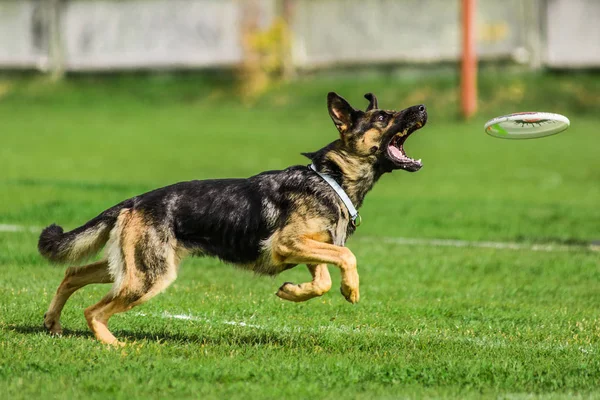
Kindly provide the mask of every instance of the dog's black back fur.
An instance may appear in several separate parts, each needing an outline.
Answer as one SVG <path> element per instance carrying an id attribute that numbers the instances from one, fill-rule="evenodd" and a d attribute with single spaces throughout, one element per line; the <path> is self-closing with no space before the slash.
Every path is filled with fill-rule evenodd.
<path id="1" fill-rule="evenodd" d="M 182 182 L 155 190 L 133 198 L 122 204 L 127 204 L 131 209 L 140 211 L 156 226 L 163 226 L 174 233 L 175 238 L 194 254 L 215 256 L 225 261 L 237 264 L 245 264 L 255 262 L 260 255 L 262 244 L 278 228 L 284 226 L 290 213 L 296 206 L 298 199 L 305 203 L 307 196 L 315 212 L 331 218 L 332 222 L 340 218 L 340 201 L 328 185 L 306 166 L 294 166 L 282 171 L 268 171 L 246 179 L 223 179 Z M 346 233 L 351 234 L 355 229 L 350 224 Z"/>
<path id="2" fill-rule="evenodd" d="M 261 268 L 259 259 L 269 247 L 265 242 L 276 232 L 288 225 L 291 217 L 307 221 L 320 221 L 316 230 L 324 233 L 323 240 L 342 247 L 355 228 L 350 222 L 348 210 L 333 189 L 319 176 L 306 166 L 293 166 L 281 171 L 268 171 L 246 179 L 222 179 L 184 182 L 161 188 L 124 201 L 104 212 L 81 227 L 65 233 L 57 225 L 51 225 L 42 232 L 38 246 L 43 255 L 54 261 L 75 261 L 100 249 L 107 241 L 121 211 L 127 209 L 137 213 L 165 242 L 173 238 L 188 251 L 194 254 L 215 256 L 232 263 L 246 265 L 260 273 L 278 273 L 268 267 Z M 342 98 L 330 92 L 328 99 L 330 114 L 340 133 L 340 138 L 314 153 L 305 153 L 320 171 L 329 175 L 342 186 L 356 207 L 360 207 L 366 194 L 384 173 L 401 167 L 412 171 L 420 169 L 420 164 L 411 159 L 414 168 L 392 162 L 387 152 L 393 137 L 403 137 L 402 141 L 416 129 L 424 124 L 427 118 L 424 106 L 415 106 L 399 112 L 379 110 L 374 95 L 366 95 L 370 102 L 366 112 L 354 109 Z"/>

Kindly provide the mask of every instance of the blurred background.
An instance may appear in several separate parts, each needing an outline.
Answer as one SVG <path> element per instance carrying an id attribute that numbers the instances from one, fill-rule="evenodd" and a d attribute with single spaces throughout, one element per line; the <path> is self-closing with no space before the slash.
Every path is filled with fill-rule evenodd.
<path id="1" fill-rule="evenodd" d="M 460 0 L 122 0 L 118 1 L 96 0 L 0 0 L 0 66 L 6 68 L 25 68 L 62 74 L 66 71 L 82 71 L 234 67 L 249 59 L 252 52 L 276 56 L 282 59 L 286 73 L 326 68 L 336 65 L 383 65 L 387 64 L 456 62 L 461 54 L 460 39 Z M 587 68 L 600 66 L 600 28 L 597 23 L 600 16 L 600 3 L 595 0 L 477 0 L 477 50 L 480 60 L 509 61 L 532 68 Z"/>
<path id="2" fill-rule="evenodd" d="M 390 234 L 473 239 L 586 241 L 598 239 L 600 162 L 596 129 L 600 121 L 600 1 L 592 0 L 131 0 L 0 0 L 0 186 L 0 223 L 24 223 L 39 226 L 58 220 L 75 225 L 123 198 L 176 181 L 214 177 L 244 176 L 306 162 L 298 153 L 318 149 L 337 137 L 325 107 L 326 92 L 337 91 L 359 109 L 367 106 L 362 94 L 374 91 L 381 107 L 395 110 L 425 102 L 429 111 L 429 126 L 408 142 L 408 154 L 424 160 L 425 168 L 417 174 L 397 173 L 382 180 L 365 204 L 366 232 L 377 233 L 384 227 Z M 573 123 L 570 130 L 554 137 L 530 141 L 502 141 L 485 136 L 482 123 L 496 116 L 519 111 L 549 111 L 567 115 Z M 471 74 L 460 75 L 467 44 L 472 43 Z M 465 111 L 465 82 L 472 79 L 472 108 Z M 466 34 L 465 5 L 473 5 L 472 30 Z M 408 197 L 414 201 L 400 209 L 393 202 Z"/>

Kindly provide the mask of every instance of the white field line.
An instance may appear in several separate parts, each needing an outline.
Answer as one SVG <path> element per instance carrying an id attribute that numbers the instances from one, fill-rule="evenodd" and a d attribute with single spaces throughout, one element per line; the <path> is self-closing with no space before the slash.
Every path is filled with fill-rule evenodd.
<path id="1" fill-rule="evenodd" d="M 374 237 L 365 236 L 356 238 L 361 241 L 375 241 L 392 244 L 438 247 L 470 248 L 485 248 L 503 250 L 524 250 L 538 252 L 561 252 L 583 250 L 600 251 L 600 245 L 589 244 L 587 245 L 574 245 L 554 244 L 550 243 L 544 244 L 533 244 L 510 242 L 476 241 L 471 241 L 447 239 L 406 238 L 404 237 Z"/>
<path id="2" fill-rule="evenodd" d="M 501 250 L 521 250 L 539 252 L 556 252 L 579 251 L 586 249 L 593 251 L 600 251 L 600 245 L 593 244 L 583 245 L 574 245 L 554 244 L 550 243 L 544 244 L 531 244 L 511 242 L 477 241 L 455 240 L 451 239 L 391 237 L 358 236 L 356 240 L 362 241 L 377 242 L 408 246 L 413 245 L 419 246 L 440 247 L 469 248 L 485 248 Z M 42 228 L 39 227 L 11 224 L 0 224 L 0 232 L 25 232 L 40 233 Z"/>
<path id="3" fill-rule="evenodd" d="M 172 314 L 168 312 L 164 312 L 160 314 L 148 314 L 141 312 L 137 312 L 132 314 L 134 315 L 144 317 L 156 317 L 166 319 L 172 319 L 185 320 L 210 324 L 211 320 L 207 318 L 196 316 L 184 314 Z M 248 324 L 244 322 L 228 321 L 219 321 L 220 324 L 239 326 L 260 329 L 264 328 L 258 325 Z"/>
<path id="4" fill-rule="evenodd" d="M 0 224 L 0 232 L 30 232 L 37 233 L 41 232 L 41 228 L 33 226 L 29 226 L 10 224 Z"/>
<path id="5" fill-rule="evenodd" d="M 269 330 L 269 328 L 261 325 L 252 324 L 241 321 L 223 320 L 212 320 L 205 317 L 186 314 L 173 314 L 165 311 L 161 313 L 147 313 L 141 312 L 131 313 L 135 316 L 168 319 L 184 320 L 188 321 L 204 323 L 210 325 L 214 324 L 219 325 L 227 325 L 244 327 L 261 330 Z M 321 332 L 329 330 L 345 333 L 358 333 L 362 331 L 358 328 L 354 328 L 345 326 L 321 326 L 314 328 L 309 328 L 297 327 L 291 328 L 287 326 L 277 327 L 277 331 L 284 332 Z"/>
<path id="6" fill-rule="evenodd" d="M 369 327 L 351 327 L 342 325 L 338 326 L 297 327 L 282 326 L 269 328 L 261 325 L 251 324 L 241 321 L 219 320 L 212 320 L 208 318 L 186 314 L 173 314 L 166 311 L 162 313 L 153 313 L 149 314 L 142 312 L 132 313 L 134 316 L 167 319 L 183 320 L 204 323 L 208 325 L 216 324 L 219 325 L 230 325 L 262 330 L 290 333 L 321 333 L 329 331 L 333 331 L 338 333 L 354 335 L 359 334 L 378 335 L 402 339 L 419 338 L 421 332 L 417 331 L 413 332 L 406 331 L 402 332 L 391 332 L 380 329 Z M 554 344 L 548 343 L 529 343 L 525 344 L 515 343 L 507 339 L 494 338 L 485 336 L 479 337 L 452 337 L 446 336 L 435 339 L 442 341 L 447 341 L 456 343 L 473 345 L 484 348 L 506 348 L 516 346 L 525 346 L 529 348 L 537 348 L 541 350 L 552 351 L 560 351 L 575 347 L 585 354 L 595 354 L 597 350 L 592 346 L 583 346 L 573 343 Z M 428 339 L 425 335 L 422 339 Z"/>

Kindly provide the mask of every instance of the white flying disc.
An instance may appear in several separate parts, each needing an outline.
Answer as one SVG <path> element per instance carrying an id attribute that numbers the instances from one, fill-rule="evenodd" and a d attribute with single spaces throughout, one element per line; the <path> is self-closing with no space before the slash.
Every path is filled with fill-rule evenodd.
<path id="1" fill-rule="evenodd" d="M 511 139 L 524 139 L 544 137 L 559 133 L 567 129 L 570 125 L 569 119 L 563 115 L 543 112 L 522 112 L 498 117 L 488 121 L 485 125 L 485 132 L 490 135 L 495 137 Z"/>

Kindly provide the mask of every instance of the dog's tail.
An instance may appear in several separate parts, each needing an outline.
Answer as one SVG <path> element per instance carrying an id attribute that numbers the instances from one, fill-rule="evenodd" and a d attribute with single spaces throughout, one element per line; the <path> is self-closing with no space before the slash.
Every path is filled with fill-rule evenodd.
<path id="1" fill-rule="evenodd" d="M 48 226 L 41 232 L 38 243 L 38 250 L 42 256 L 52 261 L 61 263 L 72 262 L 76 262 L 95 254 L 105 245 L 109 238 L 110 231 L 114 226 L 120 211 L 133 205 L 133 199 L 129 199 L 105 211 L 85 224 L 69 232 L 64 232 L 62 227 L 55 224 Z"/>

